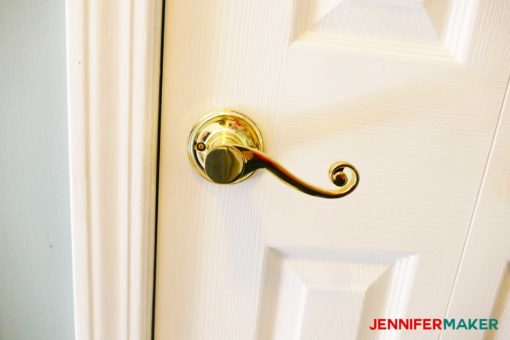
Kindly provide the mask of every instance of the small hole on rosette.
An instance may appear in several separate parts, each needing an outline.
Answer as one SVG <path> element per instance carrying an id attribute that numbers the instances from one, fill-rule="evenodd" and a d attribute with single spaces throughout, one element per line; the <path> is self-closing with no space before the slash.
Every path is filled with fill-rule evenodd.
<path id="1" fill-rule="evenodd" d="M 201 142 L 196 145 L 196 149 L 199 151 L 204 151 L 206 148 L 205 144 L 202 142 Z"/>

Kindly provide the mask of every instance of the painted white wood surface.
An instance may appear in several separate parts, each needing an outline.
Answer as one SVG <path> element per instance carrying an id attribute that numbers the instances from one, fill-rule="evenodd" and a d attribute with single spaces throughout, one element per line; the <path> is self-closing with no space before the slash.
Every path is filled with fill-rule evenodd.
<path id="1" fill-rule="evenodd" d="M 216 340 L 373 339 L 437 339 L 439 332 L 372 333 L 367 330 L 372 317 L 442 317 L 446 312 L 506 88 L 510 58 L 510 3 L 504 0 L 484 1 L 417 1 L 319 0 L 255 1 L 206 0 L 199 3 L 191 1 L 168 1 L 166 11 L 156 303 L 156 339 Z M 189 165 L 185 147 L 190 129 L 204 113 L 218 107 L 232 107 L 251 116 L 260 126 L 266 139 L 267 153 L 314 184 L 329 185 L 325 173 L 332 162 L 346 159 L 357 166 L 361 175 L 361 186 L 350 197 L 329 201 L 302 195 L 263 172 L 236 186 L 218 186 L 205 181 Z"/>
<path id="2" fill-rule="evenodd" d="M 457 280 L 453 290 L 452 301 L 447 314 L 449 317 L 466 318 L 492 317 L 499 319 L 499 326 L 498 331 L 491 331 L 486 334 L 482 332 L 466 331 L 461 333 L 457 332 L 446 332 L 440 339 L 474 339 L 501 340 L 510 338 L 510 103 L 507 95 L 488 160 L 488 165 L 480 191 L 480 196 L 474 212 L 460 266 Z"/>
<path id="3" fill-rule="evenodd" d="M 68 0 L 66 4 L 68 67 L 71 202 L 76 339 L 80 340 L 149 339 L 151 333 L 155 214 L 156 164 L 161 33 L 161 0 L 133 1 Z"/>

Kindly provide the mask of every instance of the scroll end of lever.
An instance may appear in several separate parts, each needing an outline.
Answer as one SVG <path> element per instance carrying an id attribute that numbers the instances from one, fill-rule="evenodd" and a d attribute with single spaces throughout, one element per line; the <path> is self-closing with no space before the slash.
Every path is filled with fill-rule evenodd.
<path id="1" fill-rule="evenodd" d="M 343 187 L 348 186 L 353 187 L 352 190 L 358 185 L 359 179 L 359 174 L 356 168 L 352 164 L 343 161 L 339 161 L 332 164 L 329 171 L 331 180 L 335 185 L 339 187 Z M 351 173 L 349 176 L 345 171 L 346 167 Z"/>

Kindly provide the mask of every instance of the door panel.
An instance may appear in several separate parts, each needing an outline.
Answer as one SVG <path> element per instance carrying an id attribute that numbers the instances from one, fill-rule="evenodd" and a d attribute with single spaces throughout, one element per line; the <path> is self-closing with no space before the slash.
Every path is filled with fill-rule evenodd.
<path id="1" fill-rule="evenodd" d="M 447 306 L 506 86 L 510 42 L 503 33 L 510 29 L 510 10 L 506 1 L 459 1 L 351 0 L 239 1 L 168 1 L 166 9 L 156 305 L 156 339 L 259 339 L 353 339 L 438 338 L 438 332 L 373 333 L 367 329 L 373 317 L 443 317 Z M 309 197 L 284 185 L 269 174 L 261 172 L 241 184 L 222 186 L 206 182 L 189 164 L 185 147 L 190 130 L 203 114 L 220 107 L 231 107 L 255 119 L 264 134 L 267 153 L 310 182 L 328 187 L 325 171 L 336 160 L 348 160 L 359 168 L 362 182 L 352 195 L 334 201 Z"/>
<path id="2" fill-rule="evenodd" d="M 451 302 L 447 313 L 448 317 L 478 318 L 484 316 L 499 319 L 498 331 L 488 331 L 485 340 L 501 340 L 510 338 L 510 185 L 510 108 L 507 95 L 488 161 L 488 167 L 485 174 L 480 196 L 477 203 L 472 223 L 469 228 L 469 232 Z M 461 334 L 457 332 L 443 332 L 441 339 L 482 339 L 481 332 L 466 331 Z"/>

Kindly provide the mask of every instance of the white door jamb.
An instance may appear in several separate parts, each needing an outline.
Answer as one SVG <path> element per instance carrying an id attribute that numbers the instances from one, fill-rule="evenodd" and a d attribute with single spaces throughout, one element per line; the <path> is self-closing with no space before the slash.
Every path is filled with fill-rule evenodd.
<path id="1" fill-rule="evenodd" d="M 150 339 L 151 333 L 155 226 L 160 75 L 160 61 L 162 18 L 162 0 L 66 0 L 68 98 L 73 274 L 76 340 Z"/>

